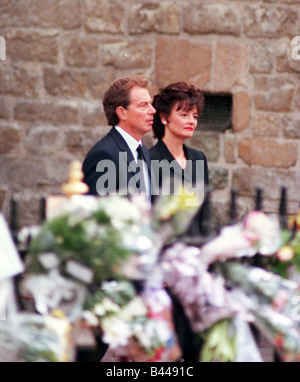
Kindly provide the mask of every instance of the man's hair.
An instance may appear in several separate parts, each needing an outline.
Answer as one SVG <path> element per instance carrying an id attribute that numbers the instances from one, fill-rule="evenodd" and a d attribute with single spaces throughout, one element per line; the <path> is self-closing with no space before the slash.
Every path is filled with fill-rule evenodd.
<path id="1" fill-rule="evenodd" d="M 199 116 L 201 115 L 203 110 L 204 104 L 204 96 L 200 89 L 196 88 L 192 85 L 188 85 L 187 83 L 183 82 L 177 82 L 169 85 L 158 94 L 154 96 L 153 106 L 156 110 L 156 114 L 154 115 L 153 130 L 154 138 L 162 139 L 165 132 L 165 128 L 161 121 L 160 117 L 163 115 L 167 118 L 171 113 L 172 110 L 176 103 L 178 103 L 177 110 L 192 110 L 196 106 L 197 111 Z"/>
<path id="2" fill-rule="evenodd" d="M 127 108 L 130 103 L 130 92 L 133 86 L 137 86 L 147 88 L 148 84 L 148 80 L 142 75 L 135 76 L 130 76 L 116 79 L 109 87 L 105 93 L 103 99 L 103 105 L 105 114 L 109 125 L 113 126 L 119 124 L 119 118 L 116 112 L 117 107 L 121 106 Z"/>

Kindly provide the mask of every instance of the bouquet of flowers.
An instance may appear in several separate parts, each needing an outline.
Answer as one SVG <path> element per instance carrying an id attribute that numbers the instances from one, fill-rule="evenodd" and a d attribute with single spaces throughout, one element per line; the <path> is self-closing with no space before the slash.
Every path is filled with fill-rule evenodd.
<path id="1" fill-rule="evenodd" d="M 186 244 L 182 239 L 199 207 L 197 197 L 183 190 L 173 195 L 161 195 L 151 209 L 143 196 L 136 196 L 131 199 L 115 195 L 101 198 L 86 196 L 74 196 L 56 210 L 54 215 L 41 226 L 32 230 L 28 259 L 21 287 L 22 295 L 33 297 L 37 311 L 45 317 L 57 310 L 62 311 L 71 322 L 82 321 L 91 328 L 101 331 L 102 339 L 117 356 L 130 358 L 135 361 L 171 361 L 180 357 L 181 352 L 174 326 L 172 301 L 167 291 L 178 299 L 195 335 L 203 338 L 204 342 L 200 360 L 205 361 L 218 361 L 260 360 L 260 355 L 248 325 L 253 324 L 268 337 L 284 359 L 298 359 L 300 338 L 297 324 L 291 320 L 294 311 L 292 304 L 297 292 L 297 285 L 274 274 L 244 263 L 244 258 L 248 259 L 258 254 L 270 258 L 281 248 L 284 242 L 278 221 L 258 211 L 251 212 L 242 223 L 224 227 L 218 236 L 201 243 L 198 247 Z M 294 251 L 297 247 L 297 242 L 293 242 Z"/>
<path id="2" fill-rule="evenodd" d="M 254 324 L 272 343 L 279 352 L 283 359 L 298 359 L 300 335 L 298 323 L 293 320 L 294 300 L 297 296 L 298 288 L 296 283 L 260 268 L 254 267 L 241 261 L 244 257 L 248 258 L 258 253 L 270 257 L 275 254 L 282 244 L 281 233 L 277 221 L 261 212 L 254 211 L 247 216 L 241 224 L 225 227 L 218 236 L 198 248 L 177 243 L 167 249 L 162 256 L 162 268 L 164 272 L 164 279 L 173 293 L 178 297 L 190 322 L 195 335 L 200 335 L 204 340 L 201 354 L 201 360 L 223 360 L 232 361 L 238 359 L 245 359 L 247 353 L 245 344 L 251 342 L 253 346 L 252 354 L 256 354 L 256 360 L 260 359 L 259 353 L 248 327 L 250 323 Z M 237 338 L 247 338 L 247 341 L 237 341 Z"/>
<path id="3" fill-rule="evenodd" d="M 242 223 L 224 227 L 216 238 L 213 239 L 202 247 L 202 260 L 207 264 L 220 260 L 245 257 L 252 257 L 258 253 L 264 256 L 271 256 L 279 249 L 282 244 L 280 227 L 279 222 L 277 219 L 270 217 L 260 211 L 251 211 L 245 218 Z"/>
<path id="4" fill-rule="evenodd" d="M 41 294 L 44 290 L 49 295 L 58 303 L 64 300 L 74 300 L 75 295 L 83 295 L 83 289 L 88 293 L 93 293 L 100 285 L 102 281 L 113 279 L 124 279 L 129 278 L 142 279 L 147 271 L 156 260 L 157 250 L 154 233 L 149 227 L 149 211 L 141 209 L 144 204 L 139 204 L 139 200 L 132 202 L 128 199 L 115 196 L 108 198 L 99 198 L 87 196 L 75 196 L 70 200 L 64 203 L 53 218 L 45 221 L 38 231 L 35 227 L 30 243 L 28 260 L 26 266 L 26 272 L 22 286 L 33 294 L 38 294 L 41 300 Z M 52 303 L 48 308 L 59 308 L 59 304 Z M 47 305 L 51 299 L 46 296 Z M 59 290 L 54 286 L 61 286 Z M 61 294 L 54 297 L 54 293 Z M 79 297 L 80 303 L 83 297 Z M 45 309 L 40 313 L 45 313 Z"/>
<path id="5" fill-rule="evenodd" d="M 32 230 L 26 271 L 21 284 L 22 296 L 33 296 L 36 310 L 41 314 L 45 315 L 56 309 L 62 310 L 73 323 L 83 315 L 95 327 L 100 327 L 103 341 L 109 344 L 111 348 L 126 351 L 135 349 L 135 357 L 131 354 L 132 358 L 136 359 L 143 354 L 145 360 L 164 360 L 178 358 L 180 354 L 173 326 L 171 301 L 163 287 L 163 281 L 158 277 L 158 281 L 153 288 L 152 282 L 155 271 L 161 251 L 164 245 L 184 232 L 190 223 L 191 210 L 194 214 L 199 206 L 188 206 L 185 199 L 191 195 L 183 194 L 161 197 L 154 210 L 150 210 L 143 196 L 136 196 L 131 199 L 115 195 L 102 198 L 86 196 L 74 196 L 55 211 L 55 215 L 41 226 Z M 163 210 L 158 207 L 168 198 Z M 28 241 L 23 232 L 23 240 Z M 184 210 L 190 212 L 185 215 Z"/>
<path id="6" fill-rule="evenodd" d="M 174 331 L 173 323 L 171 314 L 172 310 L 171 301 L 169 297 L 161 287 L 146 289 L 139 296 L 131 283 L 127 281 L 112 281 L 103 283 L 101 289 L 93 297 L 93 301 L 89 301 L 89 309 L 83 312 L 83 317 L 87 325 L 92 326 L 100 326 L 103 333 L 102 340 L 109 345 L 115 356 L 125 357 L 135 361 L 142 361 L 146 362 L 159 361 L 170 361 L 179 358 L 181 354 Z"/>
<path id="7" fill-rule="evenodd" d="M 297 306 L 299 302 L 299 287 L 296 282 L 283 278 L 278 275 L 263 269 L 247 265 L 234 262 L 228 262 L 220 265 L 221 271 L 229 284 L 233 287 L 240 289 L 239 301 L 247 306 L 248 311 L 252 313 L 254 318 L 253 322 L 257 327 L 269 340 L 277 350 L 283 359 L 294 360 L 299 361 L 300 349 L 300 332 L 299 317 L 297 317 Z"/>
<path id="8" fill-rule="evenodd" d="M 56 216 L 44 223 L 39 232 L 31 239 L 29 263 L 26 268 L 32 272 L 38 273 L 57 267 L 62 275 L 68 275 L 76 277 L 89 284 L 93 283 L 97 285 L 104 280 L 125 277 L 122 267 L 131 255 L 137 254 L 142 256 L 153 248 L 154 234 L 149 227 L 149 211 L 142 207 L 143 203 L 132 202 L 126 198 L 115 196 L 104 198 L 97 198 L 90 196 L 74 196 L 71 200 L 66 202 L 56 212 Z M 77 270 L 73 263 L 79 263 L 84 267 Z"/>

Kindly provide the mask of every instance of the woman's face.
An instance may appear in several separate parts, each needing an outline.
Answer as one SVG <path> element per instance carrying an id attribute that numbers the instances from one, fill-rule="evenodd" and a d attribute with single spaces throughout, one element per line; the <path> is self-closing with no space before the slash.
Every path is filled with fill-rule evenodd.
<path id="1" fill-rule="evenodd" d="M 196 106 L 192 109 L 188 111 L 188 110 L 184 108 L 177 110 L 178 104 L 177 102 L 172 109 L 170 115 L 166 118 L 162 118 L 162 121 L 165 126 L 165 133 L 184 140 L 192 137 L 198 121 L 198 114 Z M 167 122 L 165 125 L 165 121 Z"/>

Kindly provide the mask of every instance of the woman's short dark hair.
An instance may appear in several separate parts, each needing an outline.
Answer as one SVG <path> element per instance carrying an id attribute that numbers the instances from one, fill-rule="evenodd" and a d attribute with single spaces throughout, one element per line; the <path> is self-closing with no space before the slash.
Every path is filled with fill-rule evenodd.
<path id="1" fill-rule="evenodd" d="M 110 86 L 105 93 L 103 99 L 103 105 L 105 114 L 109 125 L 113 126 L 119 124 L 119 118 L 116 112 L 117 107 L 122 106 L 126 109 L 130 103 L 130 91 L 133 86 L 137 86 L 147 88 L 148 84 L 148 80 L 142 75 L 138 75 L 136 76 L 130 76 L 116 79 Z"/>
<path id="2" fill-rule="evenodd" d="M 199 116 L 201 115 L 203 110 L 204 104 L 204 96 L 201 90 L 197 88 L 182 81 L 170 84 L 158 94 L 154 96 L 153 106 L 156 110 L 156 114 L 154 115 L 153 130 L 154 138 L 162 139 L 165 132 L 165 128 L 161 121 L 161 115 L 165 116 L 166 118 L 170 115 L 173 108 L 176 103 L 178 103 L 177 110 L 185 109 L 186 110 L 192 110 L 196 106 L 197 111 Z"/>

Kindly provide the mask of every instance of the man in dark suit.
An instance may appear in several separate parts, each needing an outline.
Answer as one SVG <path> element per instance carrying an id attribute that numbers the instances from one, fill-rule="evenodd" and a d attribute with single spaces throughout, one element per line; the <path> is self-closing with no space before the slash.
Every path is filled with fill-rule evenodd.
<path id="1" fill-rule="evenodd" d="M 104 196 L 110 194 L 132 195 L 138 193 L 145 193 L 151 202 L 151 182 L 150 159 L 147 148 L 141 142 L 143 135 L 152 130 L 153 116 L 156 112 L 152 105 L 152 99 L 147 89 L 148 81 L 144 77 L 133 76 L 116 79 L 104 93 L 103 104 L 108 123 L 112 128 L 109 133 L 93 146 L 86 155 L 83 164 L 84 181 L 89 187 L 89 194 Z M 101 359 L 109 347 L 98 337 L 98 358 Z M 140 287 L 137 282 L 136 287 Z"/>
<path id="2" fill-rule="evenodd" d="M 118 193 L 124 195 L 128 195 L 142 192 L 146 194 L 150 201 L 151 195 L 150 160 L 147 148 L 141 142 L 143 135 L 152 130 L 153 117 L 155 110 L 152 105 L 152 99 L 147 89 L 148 81 L 144 77 L 138 76 L 133 76 L 116 79 L 110 86 L 104 95 L 103 102 L 104 109 L 108 122 L 112 127 L 108 134 L 93 146 L 85 157 L 83 164 L 84 181 L 89 186 L 90 194 L 103 196 L 109 194 L 113 194 Z"/>

